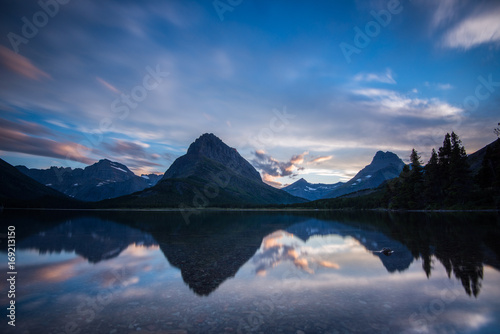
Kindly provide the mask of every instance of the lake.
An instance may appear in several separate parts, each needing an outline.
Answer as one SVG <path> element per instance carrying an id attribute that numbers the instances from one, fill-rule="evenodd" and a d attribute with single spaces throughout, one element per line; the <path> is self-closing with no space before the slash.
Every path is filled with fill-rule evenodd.
<path id="1" fill-rule="evenodd" d="M 100 212 L 54 211 L 6 211 L 0 214 L 2 224 L 1 271 L 7 276 L 6 238 L 8 226 L 15 226 L 16 242 L 15 328 L 7 324 L 8 286 L 5 279 L 1 280 L 3 318 L 0 331 L 6 333 L 292 333 L 500 333 L 500 218 L 495 213 L 435 213 L 339 212 L 205 212 L 182 216 L 180 212 L 122 211 Z M 388 256 L 379 251 L 384 247 L 395 251 Z"/>

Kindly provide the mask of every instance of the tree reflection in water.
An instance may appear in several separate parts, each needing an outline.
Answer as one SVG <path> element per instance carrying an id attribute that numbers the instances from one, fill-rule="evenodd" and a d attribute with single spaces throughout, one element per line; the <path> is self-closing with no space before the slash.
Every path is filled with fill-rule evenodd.
<path id="1" fill-rule="evenodd" d="M 460 281 L 468 295 L 477 297 L 481 291 L 484 264 L 500 270 L 500 245 L 496 242 L 500 236 L 497 214 L 441 213 L 437 214 L 369 212 L 269 213 L 243 212 L 213 212 L 195 215 L 188 226 L 177 212 L 99 212 L 18 213 L 7 212 L 3 215 L 6 220 L 15 219 L 20 231 L 17 244 L 19 249 L 37 249 L 40 253 L 50 252 L 73 251 L 90 262 L 95 263 L 117 257 L 129 244 L 158 245 L 170 264 L 180 269 L 184 281 L 196 295 L 206 296 L 212 293 L 227 279 L 235 276 L 239 269 L 255 255 L 266 237 L 279 230 L 286 231 L 304 241 L 315 235 L 338 235 L 355 239 L 369 251 L 388 247 L 396 251 L 391 256 L 377 255 L 389 273 L 405 271 L 414 260 L 422 259 L 422 265 L 427 277 L 431 277 L 434 266 L 433 259 L 437 259 L 445 268 L 449 278 L 454 277 Z"/>

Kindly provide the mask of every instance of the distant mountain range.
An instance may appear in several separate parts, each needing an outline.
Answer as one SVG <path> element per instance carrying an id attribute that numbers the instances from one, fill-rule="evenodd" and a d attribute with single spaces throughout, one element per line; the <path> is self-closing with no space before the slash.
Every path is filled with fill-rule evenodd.
<path id="1" fill-rule="evenodd" d="M 103 159 L 96 163 L 83 169 L 79 168 L 74 169 L 59 167 L 52 167 L 48 169 L 29 169 L 24 166 L 15 166 L 19 171 L 35 180 L 68 196 L 83 201 L 98 201 L 130 194 L 153 186 L 161 179 L 163 175 L 150 174 L 148 175 L 137 176 L 124 165 L 107 159 Z"/>
<path id="2" fill-rule="evenodd" d="M 368 189 L 376 188 L 385 181 L 399 176 L 405 164 L 397 155 L 391 152 L 386 152 L 378 151 L 375 155 L 371 163 L 365 167 L 350 180 L 343 185 L 333 190 L 323 198 L 333 198 L 358 191 Z"/>
<path id="3" fill-rule="evenodd" d="M 176 207 L 197 209 L 206 207 L 221 206 L 250 206 L 276 204 L 290 204 L 307 202 L 307 200 L 292 195 L 284 191 L 270 186 L 263 182 L 259 174 L 253 166 L 238 153 L 236 149 L 230 147 L 213 134 L 204 134 L 191 144 L 186 154 L 176 159 L 164 175 L 161 181 L 154 186 L 143 191 L 104 202 L 103 206 L 120 207 Z"/>
<path id="4" fill-rule="evenodd" d="M 291 194 L 312 200 L 331 198 L 337 197 L 362 190 L 376 188 L 385 181 L 391 179 L 398 177 L 402 170 L 405 164 L 397 155 L 391 152 L 386 152 L 378 151 L 370 164 L 365 167 L 346 183 L 341 182 L 333 184 L 312 184 L 302 179 L 282 189 Z"/>
<path id="5" fill-rule="evenodd" d="M 9 206 L 32 207 L 89 207 L 102 208 L 113 207 L 118 208 L 163 207 L 195 209 L 207 207 L 248 207 L 287 204 L 295 204 L 322 199 L 330 199 L 350 194 L 362 194 L 364 190 L 371 191 L 386 181 L 399 176 L 405 163 L 394 153 L 378 151 L 371 162 L 346 183 L 339 182 L 334 184 L 314 184 L 302 179 L 282 189 L 272 187 L 263 182 L 258 171 L 233 148 L 228 146 L 213 134 L 204 134 L 191 144 L 186 154 L 178 158 L 162 176 L 153 174 L 137 176 L 124 165 L 105 159 L 83 169 L 75 168 L 52 167 L 48 169 L 29 169 L 24 166 L 14 167 L 0 159 L 0 204 Z M 488 152 L 498 152 L 500 148 L 500 139 L 468 156 L 468 160 L 474 175 L 481 167 Z M 97 203 L 88 205 L 74 200 Z"/>
<path id="6" fill-rule="evenodd" d="M 311 201 L 323 198 L 335 189 L 343 185 L 343 182 L 339 182 L 334 184 L 312 183 L 307 182 L 305 179 L 301 178 L 301 179 L 283 188 L 282 189 L 295 196 L 305 198 Z"/>

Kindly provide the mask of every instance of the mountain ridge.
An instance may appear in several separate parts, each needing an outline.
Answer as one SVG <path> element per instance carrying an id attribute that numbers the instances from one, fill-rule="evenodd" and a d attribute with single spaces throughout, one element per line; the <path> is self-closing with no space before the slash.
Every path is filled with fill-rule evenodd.
<path id="1" fill-rule="evenodd" d="M 221 163 L 228 163 L 227 167 L 240 174 L 256 181 L 262 181 L 260 175 L 250 163 L 239 155 L 236 149 L 230 147 L 212 133 L 206 133 L 195 140 L 189 147 L 186 154 L 178 158 L 174 162 L 165 173 L 162 180 L 188 177 L 193 175 L 194 171 L 188 167 L 192 164 L 193 160 L 205 157 L 211 160 Z"/>
<path id="2" fill-rule="evenodd" d="M 383 182 L 393 178 L 398 177 L 405 163 L 395 154 L 390 152 L 377 151 L 371 162 L 358 172 L 353 178 L 346 182 L 340 182 L 333 184 L 326 184 L 320 183 L 316 184 L 310 183 L 303 178 L 282 189 L 296 196 L 306 198 L 312 201 L 320 199 L 334 198 L 359 191 L 378 187 Z"/>
<path id="3" fill-rule="evenodd" d="M 0 159 L 0 208 L 4 205 L 8 207 L 61 207 L 67 205 L 71 205 L 78 206 L 77 201 L 74 200 L 56 190 L 46 186 L 27 176 L 2 159 Z"/>
<path id="4" fill-rule="evenodd" d="M 102 159 L 97 162 L 84 168 L 57 167 L 53 166 L 48 169 L 30 169 L 25 166 L 15 166 L 19 171 L 35 180 L 68 196 L 79 200 L 95 202 L 100 200 L 122 196 L 151 187 L 159 180 L 152 175 L 146 175 L 147 178 L 135 175 L 128 167 L 120 163 L 112 161 L 108 159 Z"/>
<path id="5" fill-rule="evenodd" d="M 312 201 L 322 198 L 334 189 L 344 184 L 343 182 L 339 182 L 334 184 L 314 183 L 310 183 L 303 178 L 301 178 L 295 182 L 283 188 L 282 189 L 293 195 L 298 197 L 302 197 Z"/>
<path id="6" fill-rule="evenodd" d="M 334 198 L 358 191 L 377 187 L 385 181 L 399 176 L 405 164 L 397 155 L 389 151 L 385 152 L 381 151 L 377 151 L 370 164 L 361 169 L 355 176 L 344 184 L 338 187 L 327 194 L 322 198 Z"/>
<path id="7" fill-rule="evenodd" d="M 188 209 L 195 209 L 218 206 L 223 207 L 235 207 L 280 204 L 290 204 L 308 201 L 294 196 L 282 190 L 274 188 L 264 183 L 259 174 L 252 165 L 239 154 L 236 149 L 230 147 L 213 134 L 206 133 L 202 135 L 190 145 L 185 155 L 178 157 L 165 173 L 163 177 L 154 187 L 126 196 L 112 200 L 106 201 L 101 205 L 116 207 L 124 206 L 165 207 L 176 207 Z"/>

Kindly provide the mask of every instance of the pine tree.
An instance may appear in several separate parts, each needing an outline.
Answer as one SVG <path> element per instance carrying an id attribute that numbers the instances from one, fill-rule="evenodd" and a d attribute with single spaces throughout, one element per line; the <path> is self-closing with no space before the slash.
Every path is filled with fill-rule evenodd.
<path id="1" fill-rule="evenodd" d="M 392 181 L 387 189 L 390 199 L 390 208 L 416 209 L 423 208 L 423 192 L 424 188 L 423 181 L 423 169 L 418 152 L 413 148 L 410 157 L 410 165 L 405 165 L 402 171 L 397 179 Z"/>
<path id="2" fill-rule="evenodd" d="M 448 132 L 445 136 L 443 143 L 443 146 L 439 148 L 438 153 L 438 163 L 440 167 L 440 173 L 445 174 L 440 176 L 444 177 L 449 173 L 449 168 L 451 159 L 452 147 L 451 141 L 451 137 L 449 133 Z"/>
<path id="3" fill-rule="evenodd" d="M 441 191 L 441 195 L 445 198 L 447 194 L 446 192 L 449 187 L 451 182 L 450 172 L 451 156 L 452 147 L 451 142 L 451 137 L 449 133 L 447 133 L 444 139 L 443 144 L 438 150 L 438 172 L 439 184 Z"/>
<path id="4" fill-rule="evenodd" d="M 434 149 L 432 149 L 431 156 L 427 164 L 424 169 L 425 172 L 424 177 L 424 189 L 425 187 L 424 195 L 426 204 L 434 206 L 442 199 L 442 184 L 439 173 L 439 162 L 438 155 Z"/>
<path id="5" fill-rule="evenodd" d="M 449 170 L 450 172 L 450 183 L 448 189 L 449 200 L 455 204 L 463 204 L 469 197 L 471 190 L 472 192 L 471 174 L 469 164 L 468 164 L 466 151 L 459 137 L 452 131 L 451 138 L 451 150 Z"/>
<path id="6" fill-rule="evenodd" d="M 391 190 L 393 194 L 391 201 L 390 207 L 396 209 L 406 209 L 410 208 L 409 203 L 411 200 L 411 189 L 409 189 L 409 180 L 411 173 L 410 166 L 405 164 L 398 178 L 391 182 Z"/>
<path id="7" fill-rule="evenodd" d="M 423 171 L 422 164 L 420 160 L 420 157 L 415 149 L 412 149 L 412 152 L 410 156 L 411 168 L 410 176 L 408 180 L 409 184 L 409 187 L 411 195 L 411 206 L 414 208 L 421 208 L 423 205 Z"/>
<path id="8" fill-rule="evenodd" d="M 412 152 L 410 156 L 410 160 L 412 167 L 412 171 L 414 171 L 414 174 L 418 176 L 421 176 L 422 170 L 422 164 L 420 160 L 421 158 L 418 154 L 418 152 L 414 149 L 412 149 Z"/>

